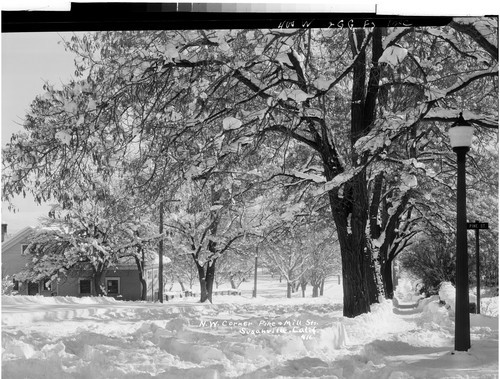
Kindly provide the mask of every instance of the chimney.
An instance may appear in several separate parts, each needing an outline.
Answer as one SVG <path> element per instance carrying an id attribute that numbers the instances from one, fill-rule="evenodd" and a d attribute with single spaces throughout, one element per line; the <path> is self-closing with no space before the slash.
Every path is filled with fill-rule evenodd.
<path id="1" fill-rule="evenodd" d="M 7 224 L 3 224 L 2 222 L 2 233 L 1 242 L 3 243 L 5 239 L 5 237 L 7 233 Z"/>

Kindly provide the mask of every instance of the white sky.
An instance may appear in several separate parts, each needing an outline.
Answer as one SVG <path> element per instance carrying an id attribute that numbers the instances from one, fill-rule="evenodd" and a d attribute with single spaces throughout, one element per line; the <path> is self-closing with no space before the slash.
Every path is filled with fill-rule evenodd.
<path id="1" fill-rule="evenodd" d="M 22 130 L 21 126 L 24 115 L 29 108 L 31 102 L 37 94 L 43 93 L 43 83 L 47 81 L 57 85 L 70 79 L 74 71 L 73 60 L 73 55 L 65 51 L 63 46 L 59 42 L 62 36 L 66 36 L 70 33 L 2 33 L 1 38 L 1 130 L 2 147 L 8 142 L 12 133 Z M 6 203 L 2 202 L 1 222 L 8 224 L 8 233 L 13 234 L 27 226 L 37 224 L 37 219 L 41 216 L 46 216 L 49 209 L 48 205 L 38 206 L 31 197 L 26 199 L 20 197 L 14 201 L 14 205 L 18 208 L 18 212 L 14 213 L 8 210 Z"/>

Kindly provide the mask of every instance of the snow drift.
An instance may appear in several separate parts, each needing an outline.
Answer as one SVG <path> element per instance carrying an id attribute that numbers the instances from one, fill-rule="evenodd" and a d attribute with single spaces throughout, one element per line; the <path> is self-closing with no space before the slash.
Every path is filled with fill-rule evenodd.
<path id="1" fill-rule="evenodd" d="M 372 307 L 371 312 L 352 319 L 342 318 L 342 305 L 336 301 L 341 295 L 342 287 L 331 282 L 327 285 L 325 298 L 296 298 L 221 296 L 216 298 L 217 304 L 198 304 L 194 298 L 184 298 L 163 304 L 155 303 L 118 301 L 110 298 L 77 298 L 10 296 L 2 296 L 2 374 L 7 378 L 225 378 L 288 378 L 292 377 L 331 378 L 496 378 L 498 369 L 498 318 L 486 315 L 471 315 L 472 350 L 468 353 L 452 355 L 453 337 L 453 320 L 437 297 L 424 300 L 418 307 L 411 303 L 385 301 Z M 491 304 L 494 299 L 483 299 Z"/>

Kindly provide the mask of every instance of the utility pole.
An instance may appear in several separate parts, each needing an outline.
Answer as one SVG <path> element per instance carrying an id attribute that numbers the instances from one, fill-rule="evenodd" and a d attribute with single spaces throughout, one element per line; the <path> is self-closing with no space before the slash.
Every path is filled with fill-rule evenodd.
<path id="1" fill-rule="evenodd" d="M 255 261 L 254 278 L 254 284 L 253 297 L 255 298 L 257 295 L 257 277 L 258 259 L 258 247 L 256 247 Z"/>
<path id="2" fill-rule="evenodd" d="M 162 304 L 163 302 L 163 262 L 163 241 L 163 213 L 164 203 L 162 200 L 160 203 L 160 221 L 159 230 L 161 237 L 160 241 L 159 242 L 159 262 L 158 279 L 159 283 L 158 294 L 159 300 Z"/>

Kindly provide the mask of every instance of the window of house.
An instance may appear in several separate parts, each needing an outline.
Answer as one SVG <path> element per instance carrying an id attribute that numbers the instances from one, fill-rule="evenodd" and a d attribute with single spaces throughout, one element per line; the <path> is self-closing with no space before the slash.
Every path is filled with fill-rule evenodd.
<path id="1" fill-rule="evenodd" d="M 79 293 L 83 295 L 90 295 L 91 293 L 91 280 L 89 279 L 79 279 Z"/>
<path id="2" fill-rule="evenodd" d="M 38 282 L 28 282 L 28 294 L 29 296 L 34 295 L 36 295 L 40 293 L 40 283 Z"/>
<path id="3" fill-rule="evenodd" d="M 27 244 L 23 244 L 22 247 L 22 254 L 25 255 L 26 253 L 26 249 L 27 249 L 29 245 Z"/>
<path id="4" fill-rule="evenodd" d="M 14 279 L 13 282 L 13 290 L 15 291 L 19 291 L 19 281 Z"/>
<path id="5" fill-rule="evenodd" d="M 112 296 L 115 295 L 119 295 L 120 293 L 120 278 L 106 278 L 106 288 L 107 294 Z"/>

